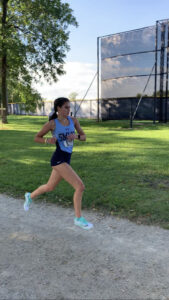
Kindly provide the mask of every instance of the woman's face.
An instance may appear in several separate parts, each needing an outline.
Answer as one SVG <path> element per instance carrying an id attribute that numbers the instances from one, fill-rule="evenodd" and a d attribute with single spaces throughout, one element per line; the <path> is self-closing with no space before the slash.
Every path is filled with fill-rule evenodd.
<path id="1" fill-rule="evenodd" d="M 59 105 L 57 108 L 58 114 L 62 115 L 63 117 L 67 117 L 69 115 L 70 111 L 70 103 L 69 102 L 65 102 L 62 106 L 63 107 L 59 107 Z"/>

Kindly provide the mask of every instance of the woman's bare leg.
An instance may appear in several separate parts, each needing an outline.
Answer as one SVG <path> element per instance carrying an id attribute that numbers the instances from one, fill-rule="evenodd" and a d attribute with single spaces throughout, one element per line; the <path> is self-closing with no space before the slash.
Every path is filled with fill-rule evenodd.
<path id="1" fill-rule="evenodd" d="M 52 168 L 57 171 L 61 177 L 71 185 L 72 185 L 75 190 L 73 198 L 74 203 L 75 215 L 78 218 L 82 217 L 81 216 L 81 205 L 83 192 L 85 187 L 81 179 L 80 178 L 71 167 L 71 166 L 66 163 L 63 163 L 59 165 Z"/>
<path id="2" fill-rule="evenodd" d="M 47 184 L 42 185 L 34 191 L 32 192 L 30 196 L 31 198 L 32 199 L 44 193 L 54 190 L 54 189 L 60 181 L 61 181 L 62 177 L 58 172 L 58 171 L 53 169 L 50 177 L 47 183 Z"/>

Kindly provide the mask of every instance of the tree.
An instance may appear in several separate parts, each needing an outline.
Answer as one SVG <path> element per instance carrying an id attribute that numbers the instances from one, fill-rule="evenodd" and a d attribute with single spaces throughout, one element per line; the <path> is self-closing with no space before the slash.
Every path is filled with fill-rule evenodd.
<path id="1" fill-rule="evenodd" d="M 10 101 L 15 103 L 18 102 L 22 105 L 23 103 L 23 107 L 26 112 L 32 111 L 30 112 L 35 112 L 37 107 L 40 108 L 41 108 L 43 104 L 43 100 L 40 94 L 35 90 L 30 86 L 32 85 L 26 84 L 26 85 L 19 82 L 17 82 L 12 86 L 8 85 L 8 96 L 10 100 Z"/>
<path id="2" fill-rule="evenodd" d="M 71 92 L 73 93 L 70 93 L 69 98 L 71 100 L 76 100 L 76 98 L 78 95 L 79 94 L 75 92 Z"/>
<path id="3" fill-rule="evenodd" d="M 72 13 L 73 12 L 68 3 L 64 3 L 60 0 L 0 0 L 0 16 L 1 20 L 0 27 L 0 51 L 1 65 L 0 69 L 1 73 L 1 93 L 3 106 L 6 110 L 3 113 L 3 123 L 7 122 L 7 91 L 7 85 L 15 79 L 22 84 L 30 85 L 33 78 L 37 80 L 44 76 L 48 81 L 52 80 L 57 81 L 57 75 L 61 75 L 65 73 L 63 68 L 64 64 L 64 59 L 69 48 L 67 43 L 69 36 L 68 28 L 70 25 L 77 26 L 76 20 Z"/>
<path id="4" fill-rule="evenodd" d="M 139 98 L 144 97 L 142 98 L 146 97 L 150 97 L 146 94 L 144 94 L 138 93 L 136 96 L 136 98 Z"/>

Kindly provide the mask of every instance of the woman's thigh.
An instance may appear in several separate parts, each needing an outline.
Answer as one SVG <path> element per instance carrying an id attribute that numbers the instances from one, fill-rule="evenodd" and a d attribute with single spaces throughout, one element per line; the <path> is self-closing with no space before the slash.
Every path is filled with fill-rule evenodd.
<path id="1" fill-rule="evenodd" d="M 59 173 L 58 171 L 53 169 L 51 173 L 50 177 L 47 183 L 47 185 L 54 189 L 57 185 L 62 179 L 62 177 Z"/>
<path id="2" fill-rule="evenodd" d="M 58 171 L 58 172 L 63 179 L 65 180 L 75 188 L 75 189 L 79 187 L 80 185 L 80 187 L 84 187 L 82 180 L 80 178 L 72 168 L 69 164 L 65 163 L 63 163 L 61 164 L 52 168 L 57 171 Z"/>

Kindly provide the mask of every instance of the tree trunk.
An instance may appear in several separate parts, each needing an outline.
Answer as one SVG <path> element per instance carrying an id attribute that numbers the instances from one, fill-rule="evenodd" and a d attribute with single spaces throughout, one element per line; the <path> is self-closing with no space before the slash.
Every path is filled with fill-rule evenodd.
<path id="1" fill-rule="evenodd" d="M 7 6 L 8 0 L 3 0 L 2 3 L 2 42 L 2 51 L 1 66 L 2 70 L 1 79 L 1 85 L 2 91 L 1 89 L 2 97 L 2 106 L 0 109 L 3 108 L 2 112 L 1 110 L 2 119 L 2 123 L 8 123 L 7 120 L 8 109 L 7 94 L 7 52 L 5 40 L 6 36 L 6 24 L 7 10 Z"/>

